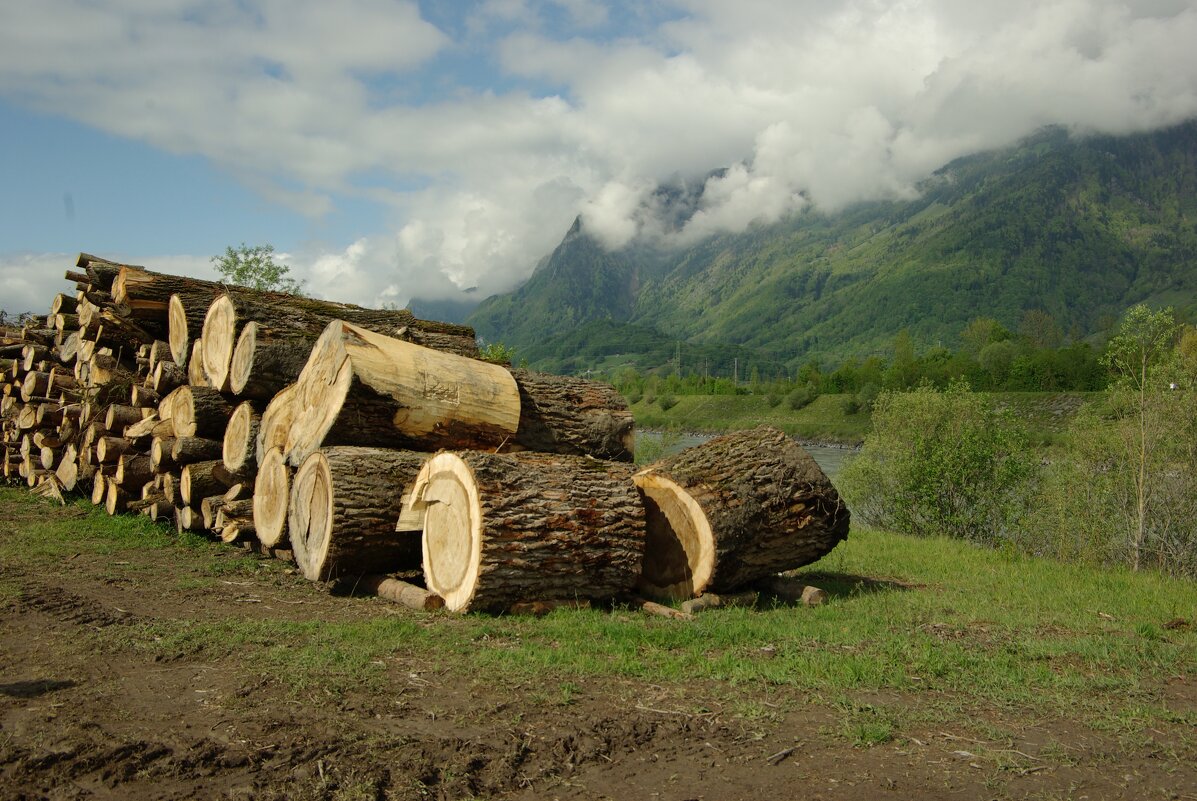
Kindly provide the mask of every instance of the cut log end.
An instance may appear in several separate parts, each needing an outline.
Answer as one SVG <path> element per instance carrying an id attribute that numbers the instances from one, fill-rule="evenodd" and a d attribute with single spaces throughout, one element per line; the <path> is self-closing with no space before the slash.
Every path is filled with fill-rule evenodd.
<path id="1" fill-rule="evenodd" d="M 260 464 L 254 487 L 253 519 L 258 538 L 265 547 L 275 547 L 285 540 L 287 530 L 288 506 L 290 491 L 290 477 L 287 465 L 280 448 L 275 447 L 267 451 Z"/>
<path id="2" fill-rule="evenodd" d="M 183 367 L 187 364 L 191 346 L 186 310 L 183 302 L 179 295 L 175 294 L 170 297 L 168 305 L 168 339 L 171 356 L 177 366 Z"/>
<path id="3" fill-rule="evenodd" d="M 634 476 L 633 481 L 641 492 L 647 515 L 647 526 L 644 561 L 642 571 L 642 591 L 655 596 L 676 599 L 690 598 L 702 593 L 709 582 L 715 565 L 715 542 L 708 519 L 692 496 L 670 479 L 644 471 Z"/>
<path id="4" fill-rule="evenodd" d="M 461 458 L 452 453 L 442 453 L 433 457 L 425 466 L 417 478 L 413 492 L 413 499 L 418 498 L 417 505 L 422 506 L 425 517 L 425 534 L 423 544 L 423 565 L 428 589 L 442 597 L 448 609 L 455 611 L 467 608 L 476 588 L 481 557 L 482 515 L 476 483 L 469 468 Z"/>
<path id="5" fill-rule="evenodd" d="M 204 321 L 201 337 L 203 342 L 202 349 L 202 363 L 210 385 L 217 388 L 224 388 L 227 383 L 232 355 L 235 343 L 236 309 L 232 298 L 227 295 L 222 295 L 214 300 L 210 306 Z"/>

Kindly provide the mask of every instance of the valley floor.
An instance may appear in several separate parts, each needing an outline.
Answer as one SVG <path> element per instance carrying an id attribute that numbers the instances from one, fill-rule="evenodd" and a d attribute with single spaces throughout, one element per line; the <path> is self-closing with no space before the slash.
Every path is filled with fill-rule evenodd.
<path id="1" fill-rule="evenodd" d="M 832 602 L 818 609 L 716 610 L 692 622 L 658 619 L 630 609 L 559 611 L 540 619 L 421 614 L 306 582 L 283 563 L 224 546 L 184 540 L 140 520 L 111 521 L 82 503 L 55 508 L 17 490 L 0 488 L 0 792 L 5 799 L 465 799 L 695 799 L 1056 798 L 1197 799 L 1197 591 L 1159 578 L 1070 572 L 1055 580 L 1050 566 L 965 548 L 935 562 L 926 548 L 956 548 L 859 531 L 809 577 L 831 592 Z"/>

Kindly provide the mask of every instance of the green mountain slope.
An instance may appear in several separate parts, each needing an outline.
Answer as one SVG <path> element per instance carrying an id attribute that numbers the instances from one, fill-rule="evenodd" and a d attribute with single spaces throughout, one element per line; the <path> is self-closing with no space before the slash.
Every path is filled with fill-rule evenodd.
<path id="1" fill-rule="evenodd" d="M 1197 309 L 1197 122 L 1133 137 L 1070 138 L 1065 132 L 1051 129 L 1006 150 L 972 156 L 947 165 L 924 183 L 917 201 L 861 204 L 834 215 L 807 213 L 768 227 L 714 238 L 687 250 L 667 253 L 633 250 L 607 254 L 578 225 L 518 292 L 485 300 L 470 320 L 484 336 L 513 344 L 536 363 L 561 365 L 561 358 L 579 355 L 579 332 L 593 356 L 636 353 L 674 356 L 679 340 L 718 359 L 736 352 L 764 362 L 797 364 L 813 356 L 829 360 L 886 351 L 895 333 L 906 327 L 919 345 L 955 344 L 964 325 L 975 316 L 992 316 L 1014 330 L 1027 310 L 1044 310 L 1076 338 L 1104 330 L 1129 305 L 1142 301 L 1176 305 L 1184 318 Z"/>

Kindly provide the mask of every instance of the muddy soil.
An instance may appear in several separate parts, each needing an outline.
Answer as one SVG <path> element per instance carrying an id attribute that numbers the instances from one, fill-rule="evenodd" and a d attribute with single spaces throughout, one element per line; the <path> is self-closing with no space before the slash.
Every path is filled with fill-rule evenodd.
<path id="1" fill-rule="evenodd" d="M 568 699 L 547 700 L 531 680 L 500 685 L 474 677 L 466 657 L 446 667 L 415 654 L 395 655 L 382 686 L 296 693 L 288 676 L 252 674 L 235 656 L 198 651 L 164 655 L 120 635 L 148 624 L 233 616 L 269 620 L 364 620 L 395 612 L 377 600 L 336 596 L 276 569 L 258 581 L 228 581 L 197 591 L 152 578 L 186 568 L 178 550 L 150 550 L 120 559 L 140 561 L 119 572 L 93 558 L 64 559 L 46 569 L 32 570 L 28 562 L 0 566 L 9 594 L 0 608 L 0 799 L 28 799 L 659 799 L 663 801 L 765 799 L 1197 798 L 1197 765 L 1164 731 L 1128 740 L 1061 720 L 1025 719 L 998 709 L 985 713 L 1014 739 L 997 744 L 981 742 L 964 720 L 905 727 L 892 741 L 864 748 L 842 735 L 842 716 L 830 705 L 783 688 L 737 688 L 739 713 L 727 708 L 728 688 L 663 686 L 626 680 L 579 682 Z M 1179 681 L 1168 698 L 1179 710 L 1197 707 L 1192 687 Z M 746 703 L 762 712 L 755 720 L 742 714 Z M 920 705 L 916 697 L 884 701 Z M 1010 758 L 994 761 L 995 748 Z"/>

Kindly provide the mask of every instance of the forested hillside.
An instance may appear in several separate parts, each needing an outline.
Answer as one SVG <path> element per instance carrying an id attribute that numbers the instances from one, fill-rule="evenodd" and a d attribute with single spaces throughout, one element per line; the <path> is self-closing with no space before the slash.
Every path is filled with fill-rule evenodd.
<path id="1" fill-rule="evenodd" d="M 1182 321 L 1197 311 L 1197 122 L 1132 137 L 1079 137 L 1058 129 L 1046 130 L 1008 150 L 975 155 L 946 165 L 922 184 L 918 199 L 861 204 L 832 215 L 812 211 L 771 226 L 715 237 L 689 249 L 665 252 L 640 246 L 608 253 L 577 224 L 525 285 L 512 294 L 488 298 L 469 319 L 484 338 L 506 342 L 532 362 L 560 369 L 582 369 L 615 354 L 646 367 L 676 359 L 718 373 L 755 366 L 799 365 L 813 357 L 830 361 L 887 352 L 897 332 L 907 329 L 917 347 L 958 345 L 961 330 L 976 316 L 992 317 L 1015 331 L 1029 310 L 1041 312 L 1067 338 L 1079 340 L 1106 332 L 1128 306 L 1138 302 L 1175 306 Z"/>

